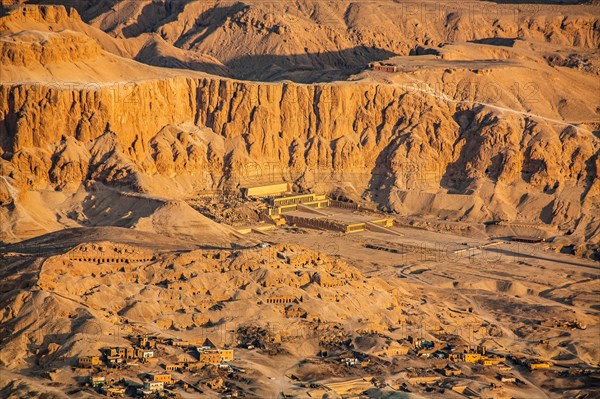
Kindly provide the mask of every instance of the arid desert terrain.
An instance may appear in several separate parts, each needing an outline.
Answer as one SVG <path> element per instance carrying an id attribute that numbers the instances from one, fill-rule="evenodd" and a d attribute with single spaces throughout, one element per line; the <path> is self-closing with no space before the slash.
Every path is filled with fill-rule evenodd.
<path id="1" fill-rule="evenodd" d="M 600 9 L 599 1 L 562 1 L 246 0 L 6 0 L 0 7 L 0 398 L 8 398 L 344 398 L 403 399 L 430 398 L 596 398 L 600 396 Z"/>

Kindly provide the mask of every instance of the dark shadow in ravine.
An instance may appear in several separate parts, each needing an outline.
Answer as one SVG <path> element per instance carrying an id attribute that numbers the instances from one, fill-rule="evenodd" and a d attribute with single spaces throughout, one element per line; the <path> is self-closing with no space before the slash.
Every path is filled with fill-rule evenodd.
<path id="1" fill-rule="evenodd" d="M 492 38 L 487 38 L 472 40 L 468 42 L 479 44 L 482 44 L 495 46 L 508 47 L 513 47 L 516 41 L 517 40 L 521 40 L 517 38 L 504 38 L 490 37 Z"/>
<path id="2" fill-rule="evenodd" d="M 231 77 L 231 72 L 224 66 L 217 63 L 212 63 L 199 57 L 196 59 L 182 60 L 172 56 L 161 54 L 159 49 L 157 43 L 151 43 L 143 47 L 134 59 L 139 62 L 149 65 L 165 68 L 181 69 L 198 71 L 225 77 Z"/>
<path id="3" fill-rule="evenodd" d="M 236 14 L 249 8 L 249 6 L 243 3 L 239 2 L 227 6 L 219 7 L 220 6 L 212 7 L 210 1 L 207 4 L 207 10 L 201 13 L 195 20 L 195 27 L 198 29 L 190 29 L 188 34 L 182 34 L 174 44 L 175 46 L 180 47 L 185 43 L 190 35 L 195 35 L 199 32 L 203 32 L 200 35 L 196 36 L 193 42 L 189 44 L 188 48 L 192 49 L 217 30 L 222 27 L 225 22 Z"/>
<path id="4" fill-rule="evenodd" d="M 242 56 L 225 63 L 236 78 L 240 79 L 258 81 L 271 81 L 288 80 L 299 83 L 308 83 L 329 82 L 339 80 L 345 80 L 352 75 L 358 73 L 367 68 L 369 63 L 386 60 L 397 55 L 396 53 L 382 49 L 364 46 L 358 46 L 352 48 L 336 51 L 282 55 L 263 54 Z"/>
<path id="5" fill-rule="evenodd" d="M 138 16 L 134 24 L 125 27 L 121 30 L 125 38 L 136 37 L 144 33 L 156 31 L 156 28 L 177 20 L 178 15 L 182 12 L 186 4 L 195 0 L 174 0 L 176 1 L 160 2 L 152 1 L 146 5 Z M 126 12 L 124 7 L 126 7 L 127 3 L 118 5 L 114 8 L 116 13 L 122 12 Z"/>
<path id="6" fill-rule="evenodd" d="M 231 60 L 222 66 L 200 60 L 194 61 L 182 61 L 170 56 L 160 55 L 153 43 L 142 49 L 135 59 L 140 62 L 160 67 L 195 70 L 223 77 L 262 82 L 274 82 L 284 80 L 305 84 L 348 80 L 350 76 L 366 69 L 371 62 L 382 61 L 398 55 L 390 51 L 362 46 L 335 52 L 276 55 L 265 54 L 257 55 L 248 55 Z"/>
<path id="7" fill-rule="evenodd" d="M 481 125 L 475 121 L 475 116 L 484 106 L 479 106 L 474 108 L 460 111 L 453 115 L 454 120 L 459 124 L 459 133 L 454 145 L 458 146 L 461 141 L 465 140 L 466 144 L 462 146 L 459 156 L 455 161 L 448 164 L 440 182 L 441 187 L 447 190 L 451 194 L 468 194 L 468 188 L 473 179 L 467 177 L 466 172 L 466 164 L 472 160 L 472 154 L 478 153 L 483 139 L 478 134 L 481 130 L 483 124 L 493 123 L 490 116 L 486 117 Z"/>

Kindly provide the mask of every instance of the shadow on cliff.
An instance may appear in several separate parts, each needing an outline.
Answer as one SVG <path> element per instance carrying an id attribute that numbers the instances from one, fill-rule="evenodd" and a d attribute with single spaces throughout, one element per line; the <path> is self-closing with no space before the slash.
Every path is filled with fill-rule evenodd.
<path id="1" fill-rule="evenodd" d="M 443 174 L 440 182 L 440 186 L 448 191 L 449 194 L 470 194 L 467 189 L 474 180 L 471 178 L 467 177 L 467 166 L 473 159 L 473 154 L 480 153 L 480 148 L 483 144 L 483 139 L 479 133 L 484 125 L 492 124 L 494 116 L 489 115 L 480 123 L 475 122 L 475 115 L 481 111 L 484 106 L 479 106 L 472 109 L 456 112 L 453 117 L 459 126 L 459 134 L 453 146 L 457 146 L 461 140 L 467 141 L 462 147 L 459 155 L 456 161 L 448 164 Z M 489 176 L 498 175 L 495 171 L 486 170 L 485 173 Z M 495 162 L 498 163 L 499 159 Z"/>
<path id="2" fill-rule="evenodd" d="M 127 38 L 135 37 L 148 32 L 154 32 L 158 26 L 164 25 L 170 22 L 176 21 L 179 15 L 184 9 L 185 5 L 196 0 L 172 0 L 165 2 L 152 2 L 143 7 L 134 24 L 128 25 L 122 29 L 123 35 Z M 116 13 L 122 12 L 126 12 L 126 5 L 122 5 L 113 8 Z"/>
<path id="3" fill-rule="evenodd" d="M 239 79 L 259 81 L 276 81 L 285 79 L 300 83 L 311 83 L 343 80 L 365 68 L 369 62 L 385 60 L 398 54 L 386 50 L 364 46 L 358 46 L 353 48 L 337 51 L 309 53 L 307 48 L 306 53 L 278 55 L 268 54 L 246 55 L 224 62 L 225 66 L 232 71 L 231 77 Z M 228 20 L 235 20 L 236 15 L 248 10 L 249 6 L 241 2 L 237 2 L 226 6 L 210 6 L 197 17 L 194 23 L 194 27 L 189 29 L 175 41 L 174 46 L 181 48 L 185 44 L 187 49 L 194 49 L 213 33 L 224 26 Z M 277 26 L 265 27 L 268 31 L 267 35 L 280 35 L 281 27 Z M 148 13 L 164 12 L 149 9 Z M 191 43 L 186 44 L 191 37 L 195 37 Z M 144 8 L 161 6 L 153 6 L 149 4 Z M 220 70 L 217 74 L 224 76 Z M 201 70 L 199 65 L 195 70 Z M 183 2 L 188 0 L 179 0 Z"/>
<path id="4" fill-rule="evenodd" d="M 369 63 L 386 60 L 397 55 L 390 51 L 362 46 L 335 52 L 314 53 L 281 55 L 248 55 L 234 59 L 224 64 L 224 66 L 200 60 L 186 61 L 170 56 L 162 55 L 155 49 L 155 45 L 150 45 L 141 50 L 135 59 L 146 64 L 160 67 L 195 70 L 223 77 L 262 82 L 271 82 L 285 80 L 305 84 L 346 80 L 352 75 L 360 72 L 367 68 Z"/>
<path id="5" fill-rule="evenodd" d="M 397 189 L 396 185 L 398 176 L 394 175 L 392 168 L 392 161 L 395 152 L 405 141 L 407 136 L 397 135 L 398 127 L 401 122 L 399 120 L 392 130 L 392 136 L 397 136 L 390 140 L 383 150 L 379 153 L 375 162 L 375 166 L 371 171 L 371 177 L 368 184 L 367 193 L 370 200 L 378 204 L 378 208 L 386 210 L 393 210 L 393 207 L 390 207 L 394 201 L 392 197 L 393 193 L 396 193 Z M 380 129 L 378 129 L 378 136 L 380 133 Z"/>
<path id="6" fill-rule="evenodd" d="M 225 77 L 231 77 L 231 72 L 224 66 L 201 59 L 202 58 L 185 60 L 173 56 L 161 54 L 158 44 L 154 42 L 143 47 L 134 59 L 139 62 L 149 65 L 165 68 L 183 69 L 203 72 L 214 75 Z"/>
<path id="7" fill-rule="evenodd" d="M 236 78 L 241 79 L 259 81 L 274 81 L 286 79 L 298 83 L 308 83 L 329 82 L 337 80 L 344 80 L 368 67 L 371 62 L 386 60 L 397 55 L 396 53 L 382 49 L 363 46 L 358 46 L 353 48 L 337 51 L 283 55 L 247 55 L 236 58 L 225 64 L 232 72 Z"/>
<path id="8" fill-rule="evenodd" d="M 164 2 L 153 1 L 143 7 L 136 22 L 123 29 L 123 34 L 129 38 L 143 33 L 152 31 L 154 26 L 158 26 L 173 21 L 177 20 L 178 15 L 183 11 L 185 5 L 198 0 L 171 0 Z M 111 19 L 120 20 L 119 15 L 121 13 L 126 14 L 129 3 L 133 0 L 126 0 L 122 1 L 116 0 L 26 0 L 26 4 L 39 5 L 61 5 L 68 9 L 73 8 L 78 12 L 84 22 L 89 23 L 95 18 L 101 15 L 107 15 Z"/>

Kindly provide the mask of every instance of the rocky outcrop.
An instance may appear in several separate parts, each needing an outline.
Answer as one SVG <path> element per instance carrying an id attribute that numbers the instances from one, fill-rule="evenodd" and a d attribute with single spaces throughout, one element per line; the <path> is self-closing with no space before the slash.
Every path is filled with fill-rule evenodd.
<path id="1" fill-rule="evenodd" d="M 3 38 L 1 48 L 0 60 L 3 64 L 31 68 L 37 64 L 46 64 L 58 61 L 65 60 L 72 62 L 76 62 L 82 60 L 92 60 L 100 55 L 100 48 L 94 40 L 83 35 L 73 32 L 61 32 L 60 34 L 34 31 L 16 33 Z"/>

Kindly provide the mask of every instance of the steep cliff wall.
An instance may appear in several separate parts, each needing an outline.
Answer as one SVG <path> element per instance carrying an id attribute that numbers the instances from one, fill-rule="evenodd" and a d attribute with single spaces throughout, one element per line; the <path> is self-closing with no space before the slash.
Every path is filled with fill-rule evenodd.
<path id="1" fill-rule="evenodd" d="M 362 197 L 401 213 L 477 221 L 504 218 L 559 224 L 570 230 L 581 229 L 598 240 L 597 220 L 600 160 L 596 104 L 585 105 L 580 99 L 594 95 L 595 76 L 592 70 L 548 66 L 545 58 L 530 53 L 537 48 L 528 42 L 506 46 L 460 45 L 439 50 L 445 58 L 427 61 L 403 60 L 406 71 L 392 76 L 356 75 L 354 81 L 304 85 L 290 82 L 262 83 L 225 79 L 189 71 L 176 71 L 146 66 L 107 52 L 118 41 L 84 24 L 75 13 L 58 12 L 56 26 L 48 23 L 48 9 L 30 20 L 17 13 L 0 19 L 0 52 L 2 79 L 0 86 L 0 176 L 0 203 L 10 205 L 16 188 L 74 190 L 82 183 L 94 180 L 175 198 L 189 197 L 205 190 L 223 189 L 265 181 L 292 181 L 300 187 L 326 191 L 338 189 L 356 198 Z M 68 26 L 81 32 L 58 31 Z M 503 95 L 489 99 L 496 89 Z M 470 89 L 452 93 L 463 85 Z M 564 79 L 554 84 L 552 77 Z"/>
<path id="2" fill-rule="evenodd" d="M 119 158 L 112 167 L 168 176 L 186 172 L 185 165 L 192 159 L 203 159 L 207 162 L 194 161 L 194 171 L 212 162 L 227 178 L 251 162 L 259 164 L 272 163 L 308 184 L 307 175 L 317 170 L 320 174 L 349 180 L 365 188 L 378 189 L 382 186 L 406 188 L 425 182 L 432 190 L 440 187 L 466 193 L 476 179 L 484 179 L 496 184 L 526 183 L 539 192 L 553 192 L 569 183 L 582 188 L 583 199 L 596 190 L 598 140 L 588 129 L 539 123 L 519 114 L 506 114 L 500 120 L 493 110 L 480 105 L 458 105 L 416 92 L 407 92 L 398 87 L 376 84 L 344 83 L 320 85 L 262 84 L 213 78 L 178 78 L 109 85 L 90 85 L 86 87 L 51 87 L 39 85 L 5 85 L 0 87 L 0 134 L 4 154 L 3 173 L 38 188 L 66 178 L 51 178 L 61 173 L 54 166 L 68 147 L 78 147 L 73 153 L 82 154 L 89 150 L 97 162 L 85 163 L 86 155 L 79 155 L 69 163 L 83 165 L 70 179 L 78 180 L 93 176 L 85 168 L 96 165 L 105 169 L 108 158 Z M 212 130 L 208 139 L 207 131 L 190 125 L 172 126 L 169 134 L 156 135 L 164 126 L 193 121 L 196 126 L 206 126 Z M 226 184 L 217 177 L 208 185 Z"/>

